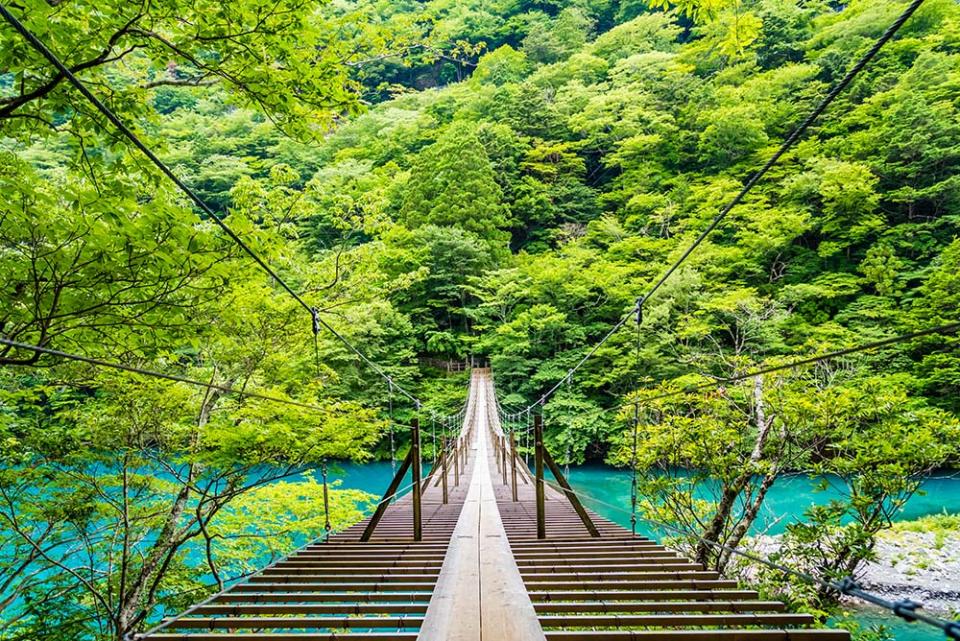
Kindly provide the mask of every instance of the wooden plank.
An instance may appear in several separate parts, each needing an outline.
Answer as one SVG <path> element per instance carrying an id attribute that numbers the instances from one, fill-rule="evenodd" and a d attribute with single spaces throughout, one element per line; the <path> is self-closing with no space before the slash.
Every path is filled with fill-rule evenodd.
<path id="1" fill-rule="evenodd" d="M 627 590 L 608 589 L 595 591 L 583 590 L 557 591 L 547 591 L 529 590 L 530 597 L 535 602 L 573 601 L 580 599 L 587 601 L 663 600 L 699 600 L 708 601 L 720 599 L 757 599 L 759 595 L 756 591 L 749 590 L 673 589 Z"/>
<path id="2" fill-rule="evenodd" d="M 235 586 L 231 591 L 242 592 L 283 592 L 287 593 L 328 591 L 335 592 L 388 592 L 392 591 L 405 592 L 421 590 L 428 591 L 433 589 L 435 584 L 432 580 L 428 582 L 401 582 L 379 583 L 317 583 L 313 582 L 291 583 L 245 583 Z"/>
<path id="3" fill-rule="evenodd" d="M 427 603 L 405 603 L 386 602 L 382 603 L 266 603 L 244 604 L 211 604 L 198 607 L 192 613 L 198 615 L 238 616 L 246 614 L 390 614 L 398 613 L 413 614 L 425 614 L 427 607 Z"/>
<path id="4" fill-rule="evenodd" d="M 294 602 L 317 603 L 349 603 L 354 605 L 375 602 L 393 602 L 397 603 L 412 602 L 428 602 L 431 597 L 430 592 L 387 592 L 383 593 L 337 592 L 293 593 L 275 592 L 264 592 L 240 593 L 231 591 L 216 597 L 212 603 L 279 603 Z"/>
<path id="5" fill-rule="evenodd" d="M 335 632 L 323 634 L 304 632 L 243 632 L 236 634 L 232 634 L 221 632 L 188 632 L 174 633 L 158 632 L 149 636 L 150 639 L 163 639 L 167 641 L 334 641 L 343 641 L 344 632 Z M 348 639 L 360 639 L 364 641 L 417 641 L 417 632 L 351 632 Z"/>
<path id="6" fill-rule="evenodd" d="M 294 617 L 186 617 L 172 622 L 168 629 L 240 629 L 244 628 L 263 629 L 289 629 L 293 628 L 308 629 L 364 629 L 377 628 L 418 629 L 422 621 L 421 617 Z"/>
<path id="7" fill-rule="evenodd" d="M 569 602 L 538 602 L 534 604 L 537 613 L 557 613 L 632 612 L 720 612 L 785 611 L 785 604 L 777 601 L 751 600 L 741 601 L 626 601 L 612 602 L 608 601 L 590 602 L 579 601 Z"/>
<path id="8" fill-rule="evenodd" d="M 815 622 L 812 615 L 783 613 L 767 614 L 754 614 L 659 614 L 639 615 L 627 614 L 605 615 L 548 615 L 539 617 L 543 627 L 560 627 L 564 628 L 579 627 L 599 628 L 616 627 L 688 627 L 724 626 L 726 627 L 766 625 L 771 626 L 788 626 L 809 625 Z"/>
<path id="9" fill-rule="evenodd" d="M 481 475 L 481 516 L 480 529 L 481 539 L 480 568 L 481 576 L 483 636 L 483 641 L 545 641 L 544 634 L 511 550 L 498 507 L 493 485 L 491 464 L 484 465 L 489 447 L 490 431 L 488 423 L 496 414 L 492 396 L 492 386 L 487 378 L 487 386 L 483 390 L 481 407 L 486 410 L 476 425 L 479 444 L 476 460 L 479 468 L 486 468 L 486 473 Z M 501 475 L 506 486 L 506 458 L 501 435 Z"/>
<path id="10" fill-rule="evenodd" d="M 420 631 L 420 639 L 428 641 L 449 639 L 453 641 L 479 640 L 481 628 L 479 615 L 480 607 L 479 578 L 479 533 L 477 527 L 479 519 L 479 493 L 472 481 L 456 528 L 454 532 Z"/>

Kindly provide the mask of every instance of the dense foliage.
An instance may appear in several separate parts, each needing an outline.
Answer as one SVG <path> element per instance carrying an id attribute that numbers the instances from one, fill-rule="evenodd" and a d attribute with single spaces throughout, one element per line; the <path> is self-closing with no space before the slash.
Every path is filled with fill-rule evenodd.
<path id="1" fill-rule="evenodd" d="M 901 10 L 903 2 L 754 0 L 562 0 L 167 3 L 47 3 L 30 0 L 15 11 L 215 209 L 341 332 L 442 415 L 462 402 L 462 380 L 443 377 L 425 364 L 478 357 L 491 360 L 503 403 L 522 406 L 537 399 L 619 319 Z M 327 458 L 385 456 L 387 387 L 329 334 L 311 335 L 310 318 L 270 282 L 6 26 L 0 32 L 0 333 L 6 338 L 131 363 L 320 404 L 320 414 L 163 382 L 150 383 L 14 349 L 0 348 L 0 541 L 0 606 L 3 638 L 119 637 L 196 596 L 201 587 L 247 572 L 250 551 L 273 554 L 318 531 L 315 478 L 297 476 Z M 829 474 L 844 496 L 790 528 L 780 554 L 793 563 L 830 576 L 855 572 L 896 510 L 930 469 L 959 462 L 960 357 L 955 336 L 932 337 L 698 393 L 684 388 L 811 354 L 957 320 L 960 296 L 960 9 L 953 0 L 929 0 L 815 126 L 643 309 L 642 318 L 615 335 L 544 407 L 548 444 L 559 462 L 599 458 L 640 468 L 644 515 L 684 531 L 677 541 L 710 566 L 727 569 L 732 559 L 701 539 L 739 545 L 760 513 L 767 488 L 784 472 Z M 277 545 L 228 537 L 270 517 L 277 502 L 292 524 L 277 523 Z M 356 517 L 364 496 L 334 492 L 337 527 Z M 634 411 L 617 406 L 641 400 L 633 454 Z M 819 606 L 830 595 L 785 595 Z M 412 411 L 395 397 L 398 421 Z"/>

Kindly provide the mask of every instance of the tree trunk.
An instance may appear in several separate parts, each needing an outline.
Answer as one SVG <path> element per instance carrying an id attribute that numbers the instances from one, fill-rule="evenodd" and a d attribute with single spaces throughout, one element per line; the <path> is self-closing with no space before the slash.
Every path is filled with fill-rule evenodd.
<path id="1" fill-rule="evenodd" d="M 749 460 L 745 463 L 742 473 L 724 487 L 716 512 L 697 545 L 695 553 L 695 560 L 705 567 L 709 566 L 711 558 L 717 559 L 716 564 L 718 571 L 722 555 L 718 553 L 715 557 L 711 554 L 717 546 L 728 523 L 737 498 L 749 482 L 763 456 L 763 450 L 768 438 L 773 422 L 773 416 L 767 417 L 763 400 L 763 378 L 757 375 L 754 379 L 754 419 L 757 429 L 757 434 Z M 753 519 L 746 523 L 748 528 Z"/>
<path id="2" fill-rule="evenodd" d="M 727 547 L 736 548 L 742 540 L 757 517 L 761 506 L 769 489 L 779 475 L 779 469 L 777 465 L 765 475 L 757 491 L 756 495 L 747 508 L 741 521 L 734 527 L 726 541 Z M 724 549 L 717 562 L 717 571 L 722 573 L 726 568 L 733 553 Z"/>
<path id="3" fill-rule="evenodd" d="M 190 463 L 186 481 L 177 494 L 165 519 L 163 527 L 134 578 L 130 579 L 131 573 L 130 568 L 124 569 L 130 583 L 127 590 L 119 596 L 116 636 L 118 641 L 122 641 L 143 621 L 142 612 L 151 608 L 154 604 L 148 592 L 144 603 L 146 586 L 157 579 L 155 575 L 167 566 L 164 561 L 172 551 L 184 542 L 183 530 L 179 525 L 187 505 L 193 483 L 201 469 L 198 463 Z M 197 420 L 197 429 L 193 436 L 193 448 L 198 444 L 201 431 L 209 421 L 210 415 L 219 399 L 225 394 L 221 391 L 209 388 L 201 404 Z M 215 370 L 211 381 L 217 376 Z M 226 387 L 233 385 L 231 380 Z"/>

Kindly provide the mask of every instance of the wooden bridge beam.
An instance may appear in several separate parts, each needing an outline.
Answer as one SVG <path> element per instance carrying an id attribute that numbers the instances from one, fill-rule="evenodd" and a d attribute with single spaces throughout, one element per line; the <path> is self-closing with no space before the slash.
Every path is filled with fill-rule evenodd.
<path id="1" fill-rule="evenodd" d="M 412 496 L 413 508 L 413 524 L 414 540 L 418 542 L 422 540 L 422 516 L 421 493 L 421 451 L 419 418 L 415 417 L 412 422 L 412 440 L 410 456 L 412 457 L 413 477 Z"/>
<path id="2" fill-rule="evenodd" d="M 537 539 L 546 539 L 545 508 L 544 467 L 544 456 L 542 415 L 537 413 L 534 417 L 535 464 L 535 468 L 536 480 L 535 484 L 536 494 L 536 515 Z"/>
<path id="3" fill-rule="evenodd" d="M 517 470 L 517 458 L 516 445 L 515 432 L 511 431 L 510 436 L 511 465 L 512 483 L 512 502 L 518 502 Z"/>
<path id="4" fill-rule="evenodd" d="M 368 542 L 380 521 L 383 517 L 400 484 L 411 464 L 413 450 L 411 449 L 406 456 L 390 484 L 381 501 L 360 537 L 360 542 Z"/>
<path id="5" fill-rule="evenodd" d="M 544 447 L 541 455 L 552 473 L 584 525 L 592 537 L 600 537 L 600 534 L 592 520 L 575 493 L 572 489 L 559 467 Z"/>
<path id="6" fill-rule="evenodd" d="M 445 435 L 442 439 L 442 447 L 444 451 L 442 462 L 442 502 L 444 505 L 448 504 L 448 461 L 447 438 Z"/>

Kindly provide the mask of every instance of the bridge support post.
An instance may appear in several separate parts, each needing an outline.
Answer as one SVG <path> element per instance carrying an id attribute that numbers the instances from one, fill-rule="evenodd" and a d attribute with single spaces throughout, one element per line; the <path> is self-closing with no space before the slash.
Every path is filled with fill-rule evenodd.
<path id="1" fill-rule="evenodd" d="M 435 477 L 441 468 L 442 463 L 441 459 L 446 455 L 445 451 L 441 449 L 435 459 L 430 471 L 425 477 L 421 486 L 421 496 L 427 490 L 430 485 L 431 480 Z M 434 482 L 434 487 L 439 486 L 439 479 Z M 436 446 L 434 446 L 434 450 L 436 451 Z"/>
<path id="2" fill-rule="evenodd" d="M 503 483 L 505 486 L 507 483 L 507 458 L 506 437 L 503 435 L 500 436 L 502 460 L 501 467 L 502 471 Z"/>
<path id="3" fill-rule="evenodd" d="M 515 432 L 511 431 L 510 436 L 511 469 L 512 479 L 512 498 L 513 502 L 518 502 L 517 470 L 517 457 Z"/>
<path id="4" fill-rule="evenodd" d="M 585 509 L 566 479 L 560 468 L 553 460 L 548 451 L 544 449 L 541 456 L 547 465 L 585 527 L 592 537 L 600 537 L 599 533 Z"/>
<path id="5" fill-rule="evenodd" d="M 459 450 L 460 446 L 459 441 L 455 441 L 453 446 L 454 458 L 454 483 L 455 487 L 459 487 L 460 465 Z"/>
<path id="6" fill-rule="evenodd" d="M 447 478 L 448 474 L 448 452 L 447 447 L 448 443 L 446 435 L 442 439 L 442 448 L 443 452 L 442 461 L 442 500 L 443 504 L 448 504 L 448 482 Z"/>
<path id="7" fill-rule="evenodd" d="M 415 417 L 412 421 L 412 452 L 411 452 L 413 472 L 412 500 L 413 504 L 413 523 L 414 541 L 422 541 L 422 531 L 421 478 L 422 474 L 421 463 L 421 450 L 419 418 Z"/>
<path id="8" fill-rule="evenodd" d="M 535 468 L 536 480 L 535 484 L 536 494 L 536 504 L 537 538 L 542 539 L 546 538 L 545 523 L 545 499 L 544 476 L 543 441 L 543 434 L 542 415 L 538 414 L 534 416 Z"/>
<path id="9" fill-rule="evenodd" d="M 361 536 L 360 541 L 365 542 L 369 541 L 375 529 L 385 513 L 401 482 L 412 463 L 412 458 L 413 450 L 411 449 L 398 469 L 382 499 L 368 523 Z"/>

